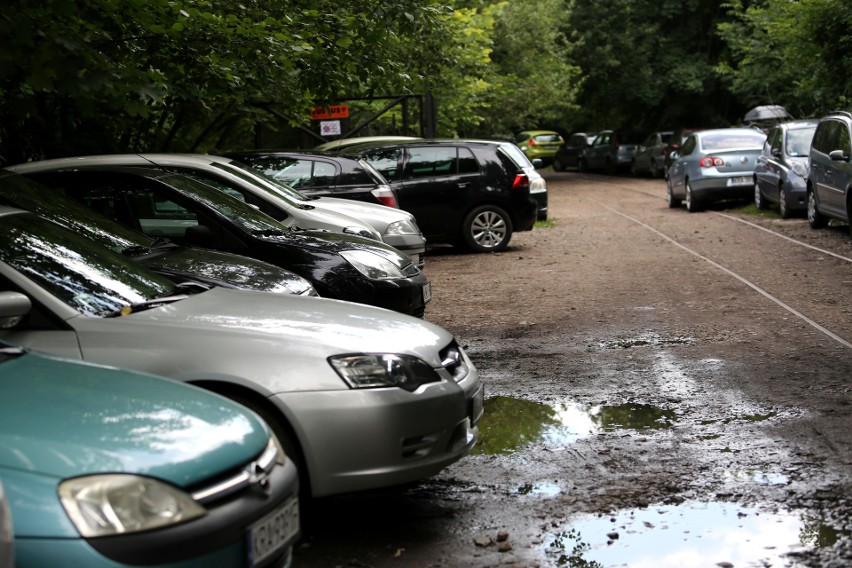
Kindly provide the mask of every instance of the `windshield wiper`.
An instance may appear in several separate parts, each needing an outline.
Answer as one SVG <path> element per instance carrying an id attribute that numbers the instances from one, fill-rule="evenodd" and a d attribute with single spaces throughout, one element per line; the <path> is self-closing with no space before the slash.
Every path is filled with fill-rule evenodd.
<path id="1" fill-rule="evenodd" d="M 151 245 L 152 248 L 162 249 L 163 248 L 176 248 L 181 246 L 174 242 L 170 239 L 165 237 L 159 237 L 155 237 L 154 241 Z"/>
<path id="2" fill-rule="evenodd" d="M 286 236 L 287 232 L 282 230 L 276 229 L 267 229 L 263 230 L 256 230 L 252 231 L 253 235 L 261 237 L 270 236 Z"/>
<path id="3" fill-rule="evenodd" d="M 121 250 L 121 254 L 125 256 L 133 257 L 140 256 L 150 253 L 151 249 L 147 247 L 139 245 L 134 245 Z"/>
<path id="4" fill-rule="evenodd" d="M 106 315 L 105 317 L 118 317 L 123 316 L 168 304 L 185 299 L 189 296 L 186 294 L 176 294 L 174 295 L 164 296 L 129 305 L 124 306 L 117 310 Z"/>

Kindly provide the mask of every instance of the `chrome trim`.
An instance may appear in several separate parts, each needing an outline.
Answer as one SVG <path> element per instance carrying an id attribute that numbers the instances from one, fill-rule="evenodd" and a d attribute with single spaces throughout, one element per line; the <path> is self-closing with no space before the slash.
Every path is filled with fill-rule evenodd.
<path id="1" fill-rule="evenodd" d="M 271 437 L 266 448 L 258 458 L 245 466 L 237 473 L 212 485 L 202 488 L 191 493 L 191 497 L 198 502 L 205 503 L 221 499 L 236 492 L 251 486 L 265 487 L 269 476 L 276 463 L 278 450 L 274 441 Z"/>

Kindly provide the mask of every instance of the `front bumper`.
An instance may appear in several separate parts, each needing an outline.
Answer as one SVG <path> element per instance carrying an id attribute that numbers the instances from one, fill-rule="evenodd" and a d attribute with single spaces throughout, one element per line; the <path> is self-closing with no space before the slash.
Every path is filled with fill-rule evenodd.
<path id="1" fill-rule="evenodd" d="M 418 268 L 423 269 L 425 262 L 425 258 L 426 240 L 422 235 L 408 234 L 402 235 L 383 235 L 382 237 L 384 242 L 410 257 L 412 261 Z"/>
<path id="2" fill-rule="evenodd" d="M 477 422 L 481 414 L 483 394 L 477 371 L 472 365 L 467 377 L 458 384 L 451 378 L 425 385 L 413 393 L 396 388 L 362 389 L 316 392 L 282 393 L 271 399 L 287 409 L 285 413 L 298 430 L 297 435 L 304 451 L 313 497 L 320 497 L 405 484 L 432 476 L 469 453 L 478 438 Z"/>

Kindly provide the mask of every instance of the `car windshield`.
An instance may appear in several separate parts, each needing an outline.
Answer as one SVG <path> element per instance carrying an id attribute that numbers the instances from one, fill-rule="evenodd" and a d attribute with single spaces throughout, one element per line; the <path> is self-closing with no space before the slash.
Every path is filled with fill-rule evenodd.
<path id="1" fill-rule="evenodd" d="M 307 207 L 305 202 L 311 201 L 311 199 L 288 185 L 246 164 L 236 161 L 232 161 L 227 164 L 215 163 L 215 166 L 229 172 L 277 197 L 286 201 L 296 207 L 303 208 Z"/>
<path id="2" fill-rule="evenodd" d="M 145 269 L 130 259 L 101 246 L 87 238 L 34 214 L 11 214 L 0 217 L 0 259 L 47 290 L 62 301 L 86 315 L 104 317 L 141 303 L 171 295 L 175 292 L 175 285 L 167 279 Z"/>
<path id="3" fill-rule="evenodd" d="M 89 208 L 72 199 L 19 175 L 10 173 L 6 175 L 0 175 L 0 204 L 15 207 L 36 213 L 89 238 L 117 252 L 135 248 L 152 248 L 156 244 L 153 238 L 137 232 L 93 211 L 105 203 L 92 202 Z"/>
<path id="4" fill-rule="evenodd" d="M 794 157 L 808 157 L 809 151 L 816 128 L 816 126 L 807 128 L 791 129 L 787 131 L 786 144 L 786 151 L 789 156 Z"/>
<path id="5" fill-rule="evenodd" d="M 265 233 L 269 234 L 282 233 L 289 230 L 271 217 L 248 204 L 239 197 L 233 196 L 206 183 L 184 175 L 168 176 L 167 183 L 172 187 L 193 200 L 203 204 L 226 217 L 249 233 Z"/>
<path id="6" fill-rule="evenodd" d="M 758 132 L 753 133 L 747 132 L 740 132 L 738 133 L 722 133 L 705 135 L 701 139 L 701 147 L 703 151 L 710 151 L 732 149 L 758 149 L 762 148 L 764 142 L 766 137 Z"/>

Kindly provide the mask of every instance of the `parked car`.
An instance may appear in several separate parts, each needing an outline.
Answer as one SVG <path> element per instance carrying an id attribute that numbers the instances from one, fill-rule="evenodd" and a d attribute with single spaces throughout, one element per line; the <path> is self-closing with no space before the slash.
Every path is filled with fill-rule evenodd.
<path id="1" fill-rule="evenodd" d="M 365 161 L 331 153 L 266 150 L 226 153 L 227 157 L 246 164 L 266 176 L 294 190 L 287 192 L 287 196 L 298 202 L 314 203 L 319 196 L 328 201 L 331 197 L 366 203 L 368 211 L 348 210 L 351 215 L 371 219 L 371 224 L 380 232 L 383 241 L 409 255 L 421 269 L 425 263 L 425 239 L 412 214 L 399 209 L 396 193 L 382 176 Z M 264 200 L 277 210 L 286 207 L 287 201 L 276 191 L 257 185 L 253 195 Z M 394 208 L 383 215 L 372 215 L 376 204 Z"/>
<path id="2" fill-rule="evenodd" d="M 26 176 L 90 207 L 111 210 L 115 220 L 150 237 L 164 237 L 180 245 L 196 246 L 254 258 L 291 271 L 307 279 L 321 296 L 369 304 L 421 317 L 431 296 L 431 286 L 428 280 L 406 255 L 380 242 L 335 232 L 292 231 L 262 211 L 269 206 L 250 195 L 245 200 L 180 174 L 140 167 L 91 166 L 29 172 Z"/>
<path id="3" fill-rule="evenodd" d="M 449 139 L 436 139 L 383 144 L 354 146 L 346 151 L 347 155 L 364 158 L 388 180 L 396 191 L 401 208 L 413 214 L 427 241 L 460 244 L 475 252 L 494 252 L 506 249 L 514 232 L 532 230 L 536 219 L 547 219 L 547 191 L 545 181 L 518 147 L 508 142 Z"/>
<path id="4" fill-rule="evenodd" d="M 752 197 L 754 193 L 754 170 L 756 159 L 760 154 L 767 136 L 758 130 L 749 128 L 728 128 L 705 130 L 690 134 L 680 151 L 674 152 L 674 161 L 667 175 L 667 194 L 669 207 L 676 208 L 684 201 L 689 212 L 700 211 L 707 203 L 720 200 Z"/>
<path id="5" fill-rule="evenodd" d="M 0 470 L 14 521 L 15 565 L 19 568 L 68 567 L 170 566 L 265 567 L 289 565 L 299 530 L 298 474 L 294 463 L 284 456 L 269 429 L 256 414 L 215 394 L 166 379 L 120 369 L 54 358 L 0 342 Z M 4 318 L 15 301 L 10 292 L 0 292 Z"/>
<path id="6" fill-rule="evenodd" d="M 813 228 L 823 228 L 831 218 L 850 224 L 850 232 L 852 232 L 852 166 L 852 113 L 844 111 L 836 111 L 822 118 L 817 126 L 809 153 L 809 176 L 807 184 L 807 212 L 809 224 Z"/>
<path id="7" fill-rule="evenodd" d="M 251 408 L 266 421 L 299 472 L 301 492 L 316 497 L 406 483 L 431 476 L 466 455 L 476 442 L 483 401 L 482 388 L 475 366 L 447 330 L 423 320 L 364 305 L 319 298 L 215 288 L 193 294 L 183 293 L 170 281 L 96 243 L 29 212 L 0 207 L 0 340 L 56 355 L 150 373 L 201 386 Z M 233 427 L 219 437 L 230 439 L 240 432 Z M 130 406 L 136 404 L 131 391 L 122 395 Z M 188 461 L 187 466 L 200 475 L 203 469 Z M 219 541 L 207 533 L 205 543 Z M 195 438 L 186 438 L 191 447 L 197 446 Z"/>
<path id="8" fill-rule="evenodd" d="M 579 169 L 580 159 L 584 150 L 593 142 L 598 133 L 596 132 L 577 132 L 570 135 L 566 141 L 558 148 L 554 156 L 553 167 L 554 171 L 563 171 L 567 169 Z"/>
<path id="9" fill-rule="evenodd" d="M 630 169 L 632 175 L 649 175 L 654 178 L 660 177 L 665 174 L 665 158 L 674 133 L 673 131 L 656 131 L 649 134 L 637 149 L 631 164 Z"/>
<path id="10" fill-rule="evenodd" d="M 0 478 L 0 568 L 14 568 L 14 554 L 13 527 L 11 515 L 2 482 Z"/>
<path id="11" fill-rule="evenodd" d="M 529 130 L 520 132 L 516 135 L 514 140 L 516 144 L 533 164 L 536 159 L 541 160 L 541 165 L 549 165 L 553 160 L 557 150 L 564 141 L 558 132 L 547 130 Z"/>
<path id="12" fill-rule="evenodd" d="M 20 175 L 0 169 L 0 204 L 32 211 L 129 257 L 150 269 L 169 278 L 180 285 L 220 286 L 278 293 L 318 296 L 317 291 L 308 280 L 290 271 L 249 257 L 194 247 L 181 246 L 163 237 L 154 238 L 124 226 L 65 196 L 57 193 Z M 97 201 L 92 206 L 106 206 L 105 201 Z"/>
<path id="13" fill-rule="evenodd" d="M 279 184 L 242 162 L 219 156 L 192 154 L 128 154 L 118 155 L 89 156 L 32 162 L 9 168 L 22 173 L 61 168 L 80 168 L 92 165 L 115 165 L 139 167 L 155 167 L 184 174 L 231 194 L 241 193 L 247 200 L 252 195 L 275 195 L 275 205 L 266 211 L 283 224 L 294 229 L 318 229 L 356 235 L 385 242 L 410 256 L 415 265 L 422 266 L 425 247 L 423 235 L 407 213 L 383 206 L 330 197 L 310 198 L 283 184 Z"/>
<path id="14" fill-rule="evenodd" d="M 679 150 L 689 135 L 700 130 L 696 128 L 687 128 L 679 127 L 674 130 L 669 143 L 665 149 L 665 166 L 664 175 L 667 176 L 669 168 L 673 162 L 672 156 L 674 152 Z"/>
<path id="15" fill-rule="evenodd" d="M 778 124 L 770 128 L 761 153 L 756 160 L 754 171 L 754 196 L 755 204 L 758 209 L 767 209 L 771 203 L 778 204 L 781 218 L 790 218 L 794 213 L 807 210 L 807 193 L 808 161 L 810 146 L 819 120 L 796 120 Z"/>
<path id="16" fill-rule="evenodd" d="M 391 143 L 410 140 L 419 140 L 423 138 L 408 136 L 365 136 L 361 137 L 342 138 L 337 140 L 323 143 L 313 148 L 316 151 L 323 151 L 338 152 L 342 151 L 346 148 L 366 143 Z"/>
<path id="17" fill-rule="evenodd" d="M 632 132 L 620 130 L 605 130 L 600 132 L 588 147 L 584 149 L 579 162 L 579 170 L 584 172 L 593 171 L 602 171 L 611 174 L 629 170 L 635 153 L 642 140 L 641 135 Z"/>

